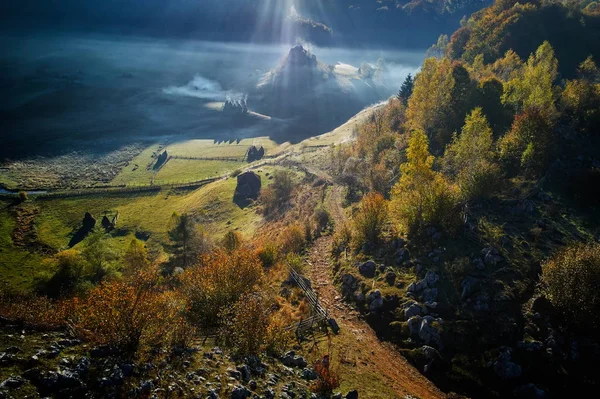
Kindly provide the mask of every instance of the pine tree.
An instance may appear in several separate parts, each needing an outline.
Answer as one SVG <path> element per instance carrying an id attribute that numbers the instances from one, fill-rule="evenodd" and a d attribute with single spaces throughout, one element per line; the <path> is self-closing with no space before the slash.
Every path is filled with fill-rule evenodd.
<path id="1" fill-rule="evenodd" d="M 414 83 L 412 75 L 409 73 L 402 84 L 398 94 L 397 97 L 400 101 L 402 101 L 405 106 L 408 104 L 408 100 L 412 94 Z"/>

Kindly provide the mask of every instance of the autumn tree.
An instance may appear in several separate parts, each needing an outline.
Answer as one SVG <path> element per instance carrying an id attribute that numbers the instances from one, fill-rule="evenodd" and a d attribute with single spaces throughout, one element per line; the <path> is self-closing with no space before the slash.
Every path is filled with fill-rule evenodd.
<path id="1" fill-rule="evenodd" d="M 543 171 L 551 158 L 554 141 L 553 125 L 544 112 L 536 108 L 527 108 L 515 117 L 511 130 L 499 141 L 500 156 L 507 166 L 514 170 L 520 167 L 526 172 L 535 175 Z"/>
<path id="2" fill-rule="evenodd" d="M 188 214 L 180 214 L 174 213 L 171 218 L 169 236 L 172 242 L 175 253 L 177 259 L 180 259 L 181 263 L 184 268 L 193 262 L 199 256 L 206 253 L 212 248 L 212 244 L 206 232 L 199 226 L 195 222 L 193 217 Z"/>
<path id="3" fill-rule="evenodd" d="M 117 263 L 118 255 L 108 235 L 103 232 L 105 231 L 98 230 L 90 234 L 83 247 L 82 254 L 85 259 L 91 267 L 91 278 L 93 282 L 100 282 L 104 277 L 117 271 L 118 265 Z"/>
<path id="4" fill-rule="evenodd" d="M 145 246 L 143 242 L 137 239 L 133 238 L 130 242 L 128 246 L 126 251 L 123 256 L 123 262 L 127 271 L 134 272 L 142 270 L 149 265 L 147 251 Z"/>
<path id="5" fill-rule="evenodd" d="M 512 107 L 517 113 L 527 108 L 535 108 L 544 113 L 549 119 L 556 115 L 554 88 L 554 83 L 558 75 L 558 63 L 551 45 L 546 40 L 529 58 L 523 68 L 522 72 L 505 83 L 502 101 Z"/>
<path id="6" fill-rule="evenodd" d="M 71 295 L 78 290 L 81 284 L 91 277 L 89 264 L 78 249 L 68 249 L 57 253 L 52 259 L 45 260 L 46 263 L 52 264 L 57 270 L 50 276 L 40 276 L 37 289 L 41 293 L 53 298 L 65 297 Z"/>
<path id="7" fill-rule="evenodd" d="M 564 249 L 542 264 L 541 284 L 543 292 L 552 305 L 560 314 L 569 326 L 581 329 L 592 329 L 596 332 L 600 327 L 600 315 L 598 311 L 600 307 L 600 244 L 577 244 Z"/>
<path id="8" fill-rule="evenodd" d="M 443 161 L 446 170 L 456 181 L 463 197 L 469 199 L 484 197 L 490 194 L 499 185 L 500 171 L 494 159 L 493 144 L 493 134 L 486 118 L 483 114 L 481 108 L 475 108 L 467 117 L 459 136 L 455 134 L 452 141 L 447 148 Z"/>
<path id="9" fill-rule="evenodd" d="M 565 121 L 571 125 L 575 131 L 589 134 L 595 131 L 600 122 L 600 72 L 590 55 L 585 61 L 581 63 L 578 69 L 578 79 L 568 80 L 561 95 L 561 107 Z"/>
<path id="10" fill-rule="evenodd" d="M 228 231 L 224 236 L 221 242 L 222 247 L 226 249 L 227 251 L 231 252 L 236 250 L 240 248 L 243 244 L 243 238 L 240 232 L 234 231 Z"/>
<path id="11" fill-rule="evenodd" d="M 434 157 L 429 153 L 429 143 L 427 137 L 423 131 L 417 130 L 411 134 L 407 151 L 407 162 L 401 165 L 401 178 L 393 187 L 391 197 L 391 207 L 393 218 L 398 224 L 399 229 L 412 234 L 419 234 L 428 226 L 435 225 L 450 231 L 455 229 L 458 222 L 457 197 L 455 188 L 446 181 L 442 174 L 433 170 Z"/>
<path id="12" fill-rule="evenodd" d="M 353 217 L 355 245 L 360 248 L 365 245 L 371 245 L 379 243 L 387 220 L 387 202 L 381 193 L 374 192 L 370 192 L 363 197 L 360 203 L 357 211 Z"/>
<path id="13" fill-rule="evenodd" d="M 223 311 L 222 316 L 224 322 L 222 327 L 225 346 L 230 347 L 236 357 L 253 356 L 260 355 L 265 348 L 270 316 L 268 306 L 265 299 L 258 293 L 249 293 L 241 296 L 239 300 Z"/>
<path id="14" fill-rule="evenodd" d="M 414 130 L 421 130 L 425 133 L 436 149 L 441 150 L 449 140 L 453 132 L 459 129 L 474 100 L 474 86 L 466 69 L 463 65 L 445 58 L 441 59 L 430 58 L 425 60 L 421 72 L 416 76 L 412 95 L 409 99 L 407 113 L 408 127 Z"/>
<path id="15" fill-rule="evenodd" d="M 86 296 L 75 301 L 72 316 L 72 325 L 77 334 L 98 345 L 108 345 L 121 351 L 123 355 L 130 358 L 151 348 L 171 346 L 173 333 L 181 333 L 180 327 L 186 326 L 182 318 L 185 302 L 172 291 L 164 291 L 159 288 L 158 283 L 160 276 L 156 269 L 146 269 L 130 276 L 128 279 L 105 282 L 92 289 Z"/>

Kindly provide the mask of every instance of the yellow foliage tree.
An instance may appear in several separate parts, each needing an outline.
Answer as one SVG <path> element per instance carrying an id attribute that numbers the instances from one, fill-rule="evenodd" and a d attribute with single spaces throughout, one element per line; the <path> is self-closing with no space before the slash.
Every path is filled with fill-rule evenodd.
<path id="1" fill-rule="evenodd" d="M 494 159 L 493 144 L 493 134 L 486 118 L 483 114 L 481 108 L 475 108 L 467 117 L 460 135 L 454 135 L 452 143 L 448 146 L 443 160 L 446 171 L 454 178 L 460 189 L 463 198 L 470 199 L 489 195 L 499 185 L 500 170 Z"/>
<path id="2" fill-rule="evenodd" d="M 457 195 L 455 187 L 445 180 L 442 174 L 433 170 L 434 157 L 430 154 L 428 149 L 429 143 L 425 133 L 419 129 L 412 133 L 407 150 L 407 162 L 401 165 L 401 178 L 393 187 L 391 197 L 391 204 L 392 214 L 400 229 L 406 231 L 410 234 L 419 234 L 427 227 L 433 225 L 452 231 L 457 227 L 459 221 L 457 209 Z"/>
<path id="3" fill-rule="evenodd" d="M 558 62 L 555 56 L 554 51 L 550 43 L 546 41 L 540 45 L 534 54 L 531 54 L 523 68 L 522 72 L 505 83 L 504 87 L 503 102 L 513 107 L 517 112 L 529 108 L 536 108 L 544 113 L 549 117 L 553 117 L 556 115 L 554 86 L 553 84 L 558 75 Z"/>
<path id="4" fill-rule="evenodd" d="M 354 237 L 356 246 L 360 247 L 366 244 L 377 244 L 380 240 L 387 218 L 387 202 L 383 196 L 376 192 L 370 192 L 363 197 L 359 205 L 359 208 L 353 218 L 355 233 Z"/>

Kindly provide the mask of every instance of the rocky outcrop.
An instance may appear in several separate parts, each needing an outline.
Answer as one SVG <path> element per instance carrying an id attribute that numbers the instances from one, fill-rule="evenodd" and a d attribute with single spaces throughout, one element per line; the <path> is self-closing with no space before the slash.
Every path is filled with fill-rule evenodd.
<path id="1" fill-rule="evenodd" d="M 369 278 L 373 278 L 375 275 L 377 268 L 377 267 L 376 263 L 372 260 L 368 260 L 368 261 L 358 265 L 358 269 L 361 275 L 362 275 Z"/>
<path id="2" fill-rule="evenodd" d="M 254 146 L 252 146 L 248 149 L 246 157 L 248 163 L 249 162 L 253 162 L 262 159 L 265 153 L 265 151 L 263 147 L 258 148 Z"/>
<path id="3" fill-rule="evenodd" d="M 233 201 L 237 204 L 243 207 L 247 205 L 250 201 L 258 199 L 260 193 L 261 187 L 261 177 L 252 171 L 248 171 L 237 176 L 237 185 L 235 190 L 234 195 Z"/>
<path id="4" fill-rule="evenodd" d="M 433 302 L 437 300 L 438 291 L 436 287 L 439 277 L 436 273 L 432 271 L 428 271 L 425 276 L 425 278 L 417 282 L 411 283 L 407 288 L 407 294 L 412 297 L 419 298 L 424 302 Z"/>

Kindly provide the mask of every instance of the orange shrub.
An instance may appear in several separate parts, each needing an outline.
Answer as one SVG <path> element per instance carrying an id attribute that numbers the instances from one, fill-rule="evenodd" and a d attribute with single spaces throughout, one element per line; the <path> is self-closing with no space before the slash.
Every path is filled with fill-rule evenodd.
<path id="1" fill-rule="evenodd" d="M 72 311 L 72 304 L 68 301 L 54 301 L 44 296 L 29 296 L 25 295 L 11 294 L 4 292 L 0 292 L 0 316 L 10 320 L 20 322 L 40 328 L 46 328 L 51 329 L 61 327 L 66 325 L 68 316 Z"/>
<path id="2" fill-rule="evenodd" d="M 219 327 L 221 320 L 219 316 L 224 309 L 238 301 L 240 297 L 252 291 L 263 280 L 263 272 L 260 260 L 255 252 L 243 249 L 231 253 L 221 250 L 216 250 L 201 259 L 200 264 L 189 268 L 180 276 L 182 291 L 187 303 L 187 315 L 194 324 L 206 329 L 213 329 Z"/>
<path id="3" fill-rule="evenodd" d="M 317 375 L 317 379 L 311 386 L 312 391 L 317 394 L 324 397 L 330 397 L 334 390 L 340 386 L 340 382 L 338 374 L 333 370 L 331 369 L 330 362 L 330 355 L 325 355 L 322 360 L 318 360 L 312 364 Z"/>
<path id="4" fill-rule="evenodd" d="M 73 325 L 78 334 L 96 344 L 117 347 L 127 356 L 133 356 L 137 353 L 153 347 L 171 345 L 171 334 L 176 331 L 172 326 L 180 326 L 182 322 L 182 312 L 186 303 L 171 291 L 161 291 L 157 286 L 159 274 L 152 270 L 139 273 L 136 278 L 126 281 L 115 281 L 101 284 L 90 291 L 86 297 L 73 299 L 74 306 Z"/>
<path id="5" fill-rule="evenodd" d="M 282 232 L 279 238 L 281 252 L 286 253 L 299 253 L 303 250 L 306 245 L 306 237 L 304 229 L 300 224 L 296 223 L 289 226 Z"/>

